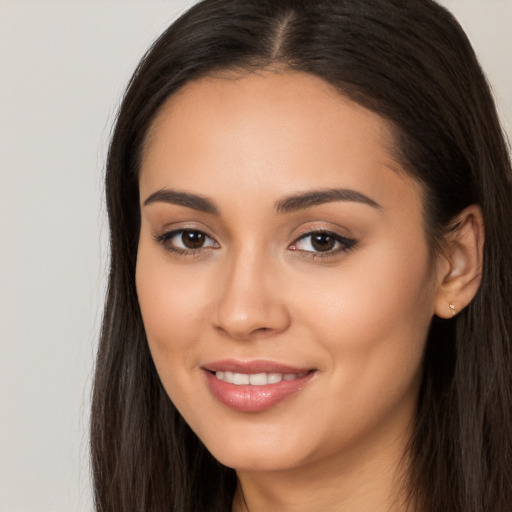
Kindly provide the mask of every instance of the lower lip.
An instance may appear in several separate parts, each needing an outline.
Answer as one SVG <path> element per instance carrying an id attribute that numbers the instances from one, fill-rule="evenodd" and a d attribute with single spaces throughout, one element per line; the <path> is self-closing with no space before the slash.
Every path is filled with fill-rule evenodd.
<path id="1" fill-rule="evenodd" d="M 278 383 L 258 386 L 252 385 L 237 385 L 226 382 L 217 378 L 212 372 L 204 370 L 208 385 L 211 392 L 221 403 L 230 408 L 242 412 L 260 412 L 268 409 L 288 398 L 302 389 L 312 378 L 316 372 L 310 372 L 304 376 L 288 381 L 284 380 Z"/>

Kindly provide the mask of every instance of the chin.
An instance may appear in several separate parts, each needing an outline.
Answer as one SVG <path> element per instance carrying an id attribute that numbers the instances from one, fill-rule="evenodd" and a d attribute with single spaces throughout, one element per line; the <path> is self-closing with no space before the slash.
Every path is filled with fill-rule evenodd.
<path id="1" fill-rule="evenodd" d="M 295 442 L 291 436 L 284 436 L 276 435 L 271 438 L 267 435 L 257 435 L 248 432 L 246 436 L 228 434 L 216 439 L 204 439 L 203 442 L 214 458 L 224 465 L 239 471 L 277 471 L 289 469 L 299 466 L 301 462 L 308 458 L 308 454 L 314 451 L 306 446 L 304 442 Z"/>
<path id="2" fill-rule="evenodd" d="M 220 450 L 217 452 L 211 452 L 214 457 L 222 464 L 239 472 L 269 472 L 280 471 L 290 469 L 298 465 L 296 458 L 296 454 L 286 454 L 282 453 L 270 455 L 262 455 L 261 451 L 255 450 L 239 450 L 234 453 L 232 451 Z"/>

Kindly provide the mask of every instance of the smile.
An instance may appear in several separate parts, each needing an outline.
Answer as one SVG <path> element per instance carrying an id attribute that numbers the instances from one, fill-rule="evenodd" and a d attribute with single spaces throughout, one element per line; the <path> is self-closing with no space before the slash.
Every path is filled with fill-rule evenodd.
<path id="1" fill-rule="evenodd" d="M 229 371 L 217 371 L 215 374 L 216 378 L 222 381 L 239 386 L 243 385 L 260 386 L 272 384 L 277 384 L 284 380 L 285 381 L 291 381 L 305 376 L 308 372 L 294 373 L 257 373 L 251 374 L 237 373 Z"/>
<path id="2" fill-rule="evenodd" d="M 313 378 L 317 374 L 317 370 L 308 370 L 266 361 L 258 361 L 244 362 L 229 360 L 209 364 L 202 368 L 206 381 L 207 386 L 211 394 L 217 401 L 231 409 L 240 412 L 261 412 L 271 408 L 295 395 L 302 390 Z"/>

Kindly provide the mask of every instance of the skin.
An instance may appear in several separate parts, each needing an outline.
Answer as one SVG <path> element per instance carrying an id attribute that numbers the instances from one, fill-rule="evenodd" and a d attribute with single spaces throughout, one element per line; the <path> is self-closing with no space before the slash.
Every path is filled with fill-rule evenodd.
<path id="1" fill-rule="evenodd" d="M 400 480 L 408 465 L 404 452 L 415 413 L 427 330 L 434 314 L 451 318 L 450 301 L 459 309 L 469 302 L 478 285 L 483 231 L 479 209 L 471 207 L 461 215 L 462 226 L 442 257 L 433 259 L 425 236 L 421 189 L 392 157 L 393 138 L 386 120 L 343 97 L 318 78 L 299 73 L 262 71 L 238 76 L 206 77 L 186 85 L 163 106 L 150 130 L 142 161 L 140 177 L 141 225 L 136 278 L 138 295 L 152 356 L 165 389 L 189 425 L 220 462 L 237 470 L 239 485 L 232 510 L 300 512 L 313 510 L 354 512 L 407 510 L 399 498 Z M 312 380 L 297 393 L 265 411 L 245 413 L 226 408 L 209 392 L 201 367 L 219 359 L 264 359 L 316 371 Z M 301 193 L 335 188 L 351 189 L 371 199 L 377 206 L 350 200 L 337 200 L 284 213 L 275 211 L 276 202 Z M 199 195 L 216 203 L 217 214 L 157 199 L 145 205 L 147 197 L 163 189 Z M 322 230 L 354 241 L 352 248 L 338 242 L 328 253 L 316 251 L 306 233 Z M 201 249 L 186 249 L 179 234 L 164 240 L 157 238 L 183 228 L 207 234 Z"/>

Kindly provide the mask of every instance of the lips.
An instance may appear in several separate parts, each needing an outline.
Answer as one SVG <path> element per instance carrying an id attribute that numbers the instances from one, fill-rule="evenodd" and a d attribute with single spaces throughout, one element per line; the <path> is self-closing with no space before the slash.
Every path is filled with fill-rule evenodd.
<path id="1" fill-rule="evenodd" d="M 242 412 L 260 412 L 270 408 L 297 393 L 312 379 L 316 372 L 311 369 L 298 368 L 269 361 L 256 360 L 248 362 L 243 362 L 231 360 L 224 360 L 205 365 L 203 369 L 209 389 L 216 399 L 229 408 Z"/>

